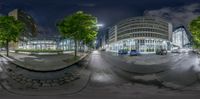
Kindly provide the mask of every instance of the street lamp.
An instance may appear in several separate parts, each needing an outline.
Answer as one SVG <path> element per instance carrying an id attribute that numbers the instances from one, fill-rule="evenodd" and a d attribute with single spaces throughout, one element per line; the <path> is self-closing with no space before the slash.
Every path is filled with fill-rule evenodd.
<path id="1" fill-rule="evenodd" d="M 95 26 L 99 27 L 103 27 L 105 25 L 101 24 L 98 24 Z"/>

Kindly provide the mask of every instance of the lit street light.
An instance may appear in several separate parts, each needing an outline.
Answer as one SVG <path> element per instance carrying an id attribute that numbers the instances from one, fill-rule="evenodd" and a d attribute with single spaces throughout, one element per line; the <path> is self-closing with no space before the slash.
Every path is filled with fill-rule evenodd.
<path id="1" fill-rule="evenodd" d="M 97 27 L 103 27 L 105 25 L 101 24 L 97 24 Z"/>

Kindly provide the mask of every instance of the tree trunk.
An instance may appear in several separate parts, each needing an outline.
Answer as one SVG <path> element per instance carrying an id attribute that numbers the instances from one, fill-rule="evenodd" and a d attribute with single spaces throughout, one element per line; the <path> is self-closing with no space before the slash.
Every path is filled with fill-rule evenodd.
<path id="1" fill-rule="evenodd" d="M 6 50 L 7 54 L 5 55 L 9 56 L 9 43 L 7 39 L 6 42 Z"/>
<path id="2" fill-rule="evenodd" d="M 75 54 L 75 59 L 77 56 L 77 40 L 75 40 L 75 50 L 74 48 Z"/>

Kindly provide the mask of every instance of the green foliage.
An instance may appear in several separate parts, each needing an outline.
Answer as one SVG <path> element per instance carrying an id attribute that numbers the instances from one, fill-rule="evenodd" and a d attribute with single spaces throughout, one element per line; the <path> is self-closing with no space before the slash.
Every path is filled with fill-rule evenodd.
<path id="1" fill-rule="evenodd" d="M 69 38 L 79 41 L 84 41 L 84 43 L 88 43 L 94 40 L 96 36 L 97 32 L 97 22 L 96 17 L 93 16 L 89 14 L 87 14 L 81 11 L 79 11 L 75 13 L 66 17 L 60 22 L 57 25 L 59 31 L 63 37 Z"/>
<path id="2" fill-rule="evenodd" d="M 9 50 L 9 42 L 13 41 L 16 42 L 21 32 L 23 32 L 25 29 L 25 27 L 23 23 L 18 20 L 17 21 L 14 17 L 8 16 L 0 16 L 0 42 L 6 43 L 7 47 L 6 45 L 7 52 L 7 56 L 8 56 Z"/>
<path id="3" fill-rule="evenodd" d="M 20 33 L 24 31 L 24 24 L 21 22 L 17 20 L 16 21 L 14 17 L 6 16 L 0 16 L 0 41 L 3 42 L 7 42 L 5 41 L 9 42 L 12 41 L 16 41 L 20 34 Z"/>
<path id="4" fill-rule="evenodd" d="M 5 43 L 1 41 L 0 42 L 0 48 L 5 47 Z"/>
<path id="5" fill-rule="evenodd" d="M 189 25 L 189 29 L 192 33 L 193 37 L 194 45 L 195 48 L 200 48 L 200 16 L 196 19 L 192 20 L 190 24 Z"/>

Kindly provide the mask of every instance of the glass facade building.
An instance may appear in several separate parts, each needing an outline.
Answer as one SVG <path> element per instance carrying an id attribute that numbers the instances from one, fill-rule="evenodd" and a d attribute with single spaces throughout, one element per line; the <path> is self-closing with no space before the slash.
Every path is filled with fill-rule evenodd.
<path id="1" fill-rule="evenodd" d="M 41 38 L 31 38 L 33 39 L 29 39 L 26 43 L 22 42 L 19 42 L 18 48 L 21 49 L 25 49 L 30 50 L 28 49 L 35 50 L 58 50 L 69 51 L 74 50 L 74 41 L 69 39 L 65 39 L 53 38 L 39 39 Z"/>
<path id="2" fill-rule="evenodd" d="M 132 50 L 132 49 L 140 51 L 142 53 L 155 53 L 156 49 L 164 49 L 171 50 L 171 42 L 170 42 L 172 39 L 172 24 L 160 18 L 148 16 L 143 16 L 145 17 L 135 17 L 124 20 L 120 22 L 114 26 L 109 29 L 109 44 L 108 51 L 117 52 L 122 49 Z"/>
<path id="3" fill-rule="evenodd" d="M 186 30 L 183 26 L 176 28 L 174 32 L 173 33 L 173 37 L 172 42 L 175 48 L 176 47 L 180 48 L 189 47 L 191 44 L 190 37 Z"/>

